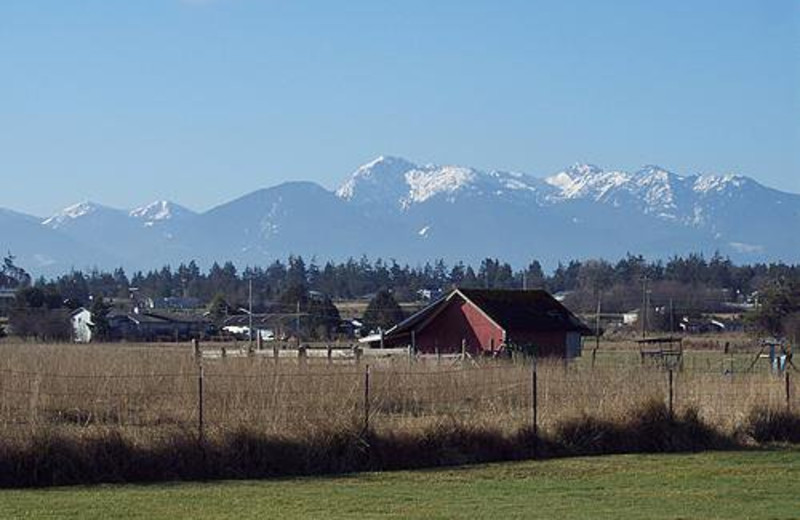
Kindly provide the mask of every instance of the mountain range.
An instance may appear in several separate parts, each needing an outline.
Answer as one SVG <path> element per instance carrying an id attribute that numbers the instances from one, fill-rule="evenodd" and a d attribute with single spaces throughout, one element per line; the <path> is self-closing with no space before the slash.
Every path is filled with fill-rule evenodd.
<path id="1" fill-rule="evenodd" d="M 256 191 L 198 214 L 173 202 L 159 201 L 131 210 L 120 210 L 89 201 L 76 204 L 43 219 L 0 208 L 0 246 L 16 255 L 18 264 L 35 274 L 51 276 L 74 269 L 124 267 L 127 271 L 154 268 L 196 260 L 201 267 L 230 260 L 241 266 L 260 265 L 295 254 L 324 260 L 341 260 L 364 255 L 415 263 L 441 258 L 449 262 L 476 263 L 487 257 L 497 257 L 520 266 L 536 258 L 550 268 L 560 261 L 590 257 L 617 258 L 629 252 L 655 259 L 696 252 L 709 255 L 718 252 L 738 262 L 782 261 L 800 263 L 800 241 L 793 230 L 800 228 L 800 195 L 778 191 L 739 175 L 680 175 L 656 166 L 646 166 L 635 172 L 607 170 L 581 163 L 543 179 L 524 173 L 482 170 L 457 166 L 417 165 L 402 158 L 382 156 L 358 168 L 335 192 L 310 182 L 289 182 Z"/>

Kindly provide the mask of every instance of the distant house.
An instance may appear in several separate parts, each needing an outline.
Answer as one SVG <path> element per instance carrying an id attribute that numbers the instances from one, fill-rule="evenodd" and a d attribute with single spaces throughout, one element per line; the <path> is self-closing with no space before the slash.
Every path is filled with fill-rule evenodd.
<path id="1" fill-rule="evenodd" d="M 280 321 L 274 314 L 253 314 L 251 322 L 251 315 L 229 315 L 225 320 L 221 329 L 239 339 L 245 339 L 249 338 L 250 323 L 252 323 L 253 334 L 252 335 L 253 339 L 260 337 L 264 341 L 271 341 L 276 339 L 276 333 L 280 328 Z"/>
<path id="2" fill-rule="evenodd" d="M 182 341 L 197 337 L 204 337 L 211 332 L 212 324 L 202 315 L 184 313 L 146 312 L 133 313 L 121 312 L 111 312 L 108 317 L 110 331 L 112 339 L 119 340 L 142 341 Z"/>
<path id="3" fill-rule="evenodd" d="M 112 341 L 122 340 L 129 341 L 183 341 L 197 337 L 204 337 L 210 333 L 211 324 L 202 316 L 187 314 L 173 314 L 146 312 L 133 312 L 111 311 L 108 315 L 109 334 Z M 71 313 L 71 320 L 74 342 L 85 343 L 92 341 L 94 324 L 91 310 L 80 308 Z"/>
<path id="4" fill-rule="evenodd" d="M 633 325 L 637 323 L 639 319 L 639 315 L 640 313 L 639 309 L 635 309 L 622 314 L 623 324 L 626 325 Z"/>
<path id="5" fill-rule="evenodd" d="M 15 301 L 16 290 L 12 288 L 8 288 L 0 287 L 0 317 L 8 317 L 12 308 L 13 308 Z"/>
<path id="6" fill-rule="evenodd" d="M 145 305 L 149 309 L 180 310 L 188 310 L 202 308 L 202 303 L 198 298 L 190 297 L 172 297 L 152 298 L 148 297 L 145 301 Z"/>
<path id="7" fill-rule="evenodd" d="M 708 318 L 694 319 L 687 317 L 683 317 L 678 324 L 679 329 L 684 332 L 691 334 L 697 334 L 718 333 L 725 332 L 727 328 L 726 324 L 716 319 Z"/>
<path id="8" fill-rule="evenodd" d="M 456 289 L 392 328 L 385 332 L 383 340 L 384 347 L 398 347 L 412 345 L 421 353 L 459 353 L 463 345 L 466 351 L 474 355 L 483 354 L 493 355 L 501 352 L 511 345 L 535 347 L 537 355 L 571 358 L 581 354 L 581 337 L 593 332 L 575 315 L 548 293 L 541 290 L 500 290 Z"/>
<path id="9" fill-rule="evenodd" d="M 72 312 L 71 317 L 71 321 L 73 340 L 78 343 L 87 343 L 91 341 L 93 329 L 92 314 L 88 309 L 81 307 Z"/>

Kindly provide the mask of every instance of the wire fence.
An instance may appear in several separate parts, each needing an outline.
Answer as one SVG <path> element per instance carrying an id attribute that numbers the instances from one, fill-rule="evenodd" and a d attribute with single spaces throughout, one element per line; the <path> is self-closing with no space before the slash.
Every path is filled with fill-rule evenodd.
<path id="1" fill-rule="evenodd" d="M 148 370 L 104 371 L 67 371 L 0 368 L 0 426 L 8 431 L 51 427 L 80 433 L 112 428 L 141 435 L 163 435 L 173 431 L 193 432 L 201 438 L 244 428 L 273 435 L 299 436 L 345 428 L 384 431 L 418 430 L 449 421 L 514 430 L 527 426 L 538 430 L 555 428 L 560 422 L 588 415 L 613 421 L 621 419 L 645 403 L 653 400 L 666 403 L 672 411 L 695 408 L 704 420 L 726 430 L 740 426 L 754 407 L 800 409 L 791 369 L 778 375 L 763 370 L 739 371 L 700 362 L 678 371 L 632 363 L 585 365 L 523 360 L 466 361 L 456 364 L 426 363 L 405 360 L 345 365 L 279 362 L 253 358 L 178 362 L 171 371 L 166 363 L 151 363 Z"/>

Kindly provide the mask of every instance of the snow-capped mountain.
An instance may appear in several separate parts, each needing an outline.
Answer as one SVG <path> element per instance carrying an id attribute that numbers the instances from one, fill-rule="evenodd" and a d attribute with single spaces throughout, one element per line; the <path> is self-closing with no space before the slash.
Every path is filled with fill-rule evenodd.
<path id="1" fill-rule="evenodd" d="M 0 210 L 0 236 L 6 249 L 25 252 L 35 272 L 38 266 L 45 272 L 93 266 L 104 268 L 148 269 L 196 260 L 202 265 L 230 260 L 242 265 L 264 264 L 291 254 L 338 260 L 365 255 L 415 263 L 440 258 L 450 261 L 478 262 L 489 255 L 520 265 L 535 258 L 547 265 L 574 258 L 599 257 L 616 258 L 635 251 L 656 259 L 694 252 L 727 254 L 736 261 L 800 261 L 800 241 L 786 230 L 800 228 L 800 195 L 776 191 L 742 175 L 678 174 L 658 166 L 646 166 L 631 173 L 582 163 L 542 178 L 528 174 L 449 165 L 418 165 L 402 158 L 382 156 L 356 169 L 334 193 L 310 182 L 291 182 L 253 192 L 199 214 L 168 201 L 159 201 L 131 210 L 120 210 L 87 201 L 67 208 L 44 220 Z M 31 227 L 38 231 L 20 232 Z"/>
<path id="2" fill-rule="evenodd" d="M 3 249 L 3 253 L 10 252 L 16 257 L 18 265 L 35 274 L 56 274 L 66 272 L 73 268 L 81 268 L 89 266 L 111 265 L 114 259 L 102 252 L 72 239 L 59 231 L 43 225 L 40 218 L 0 208 L 0 245 Z"/>
<path id="3" fill-rule="evenodd" d="M 48 218 L 42 221 L 42 225 L 55 229 L 66 227 L 79 220 L 96 219 L 110 219 L 124 217 L 124 212 L 89 201 L 84 201 L 64 208 Z"/>
<path id="4" fill-rule="evenodd" d="M 393 209 L 408 211 L 413 206 L 436 200 L 445 200 L 452 203 L 461 198 L 488 197 L 513 198 L 536 196 L 548 187 L 542 180 L 520 173 L 497 171 L 485 172 L 474 168 L 458 166 L 443 166 L 430 164 L 419 166 L 401 158 L 381 156 L 356 170 L 351 176 L 336 192 L 339 197 L 356 205 L 385 207 L 388 202 Z"/>
<path id="5" fill-rule="evenodd" d="M 130 210 L 128 214 L 132 218 L 140 220 L 145 227 L 150 227 L 167 222 L 175 222 L 195 217 L 196 213 L 171 201 L 159 200 L 144 206 Z"/>

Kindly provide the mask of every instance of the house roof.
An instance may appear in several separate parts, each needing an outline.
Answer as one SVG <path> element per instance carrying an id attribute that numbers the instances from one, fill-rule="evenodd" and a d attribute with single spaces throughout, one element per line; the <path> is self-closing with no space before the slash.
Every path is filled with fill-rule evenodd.
<path id="1" fill-rule="evenodd" d="M 252 320 L 253 326 L 273 326 L 284 318 L 284 316 L 279 314 L 254 314 L 252 316 Z M 231 315 L 225 318 L 224 323 L 225 326 L 249 326 L 251 317 L 245 314 L 239 314 L 235 315 Z"/>
<path id="2" fill-rule="evenodd" d="M 156 313 L 152 312 L 144 312 L 136 313 L 113 310 L 108 315 L 108 319 L 121 320 L 126 319 L 138 323 L 155 323 L 159 324 L 172 323 L 203 323 L 208 322 L 206 318 L 200 315 L 187 313 L 183 314 Z"/>
<path id="3" fill-rule="evenodd" d="M 454 298 L 461 298 L 473 304 L 490 320 L 510 334 L 540 331 L 559 331 L 563 330 L 579 332 L 583 334 L 591 334 L 591 330 L 575 315 L 548 293 L 541 290 L 501 290 L 479 289 L 456 289 L 449 293 L 387 331 L 384 337 L 408 335 L 413 330 L 419 330 Z"/>

